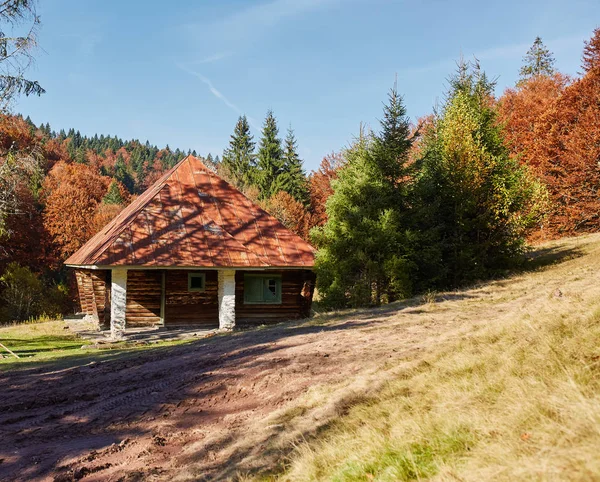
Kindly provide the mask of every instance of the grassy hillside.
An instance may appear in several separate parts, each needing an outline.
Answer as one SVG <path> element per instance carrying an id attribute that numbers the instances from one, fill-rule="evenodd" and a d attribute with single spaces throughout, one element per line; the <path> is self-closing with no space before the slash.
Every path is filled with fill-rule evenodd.
<path id="1" fill-rule="evenodd" d="M 418 309 L 391 315 L 412 346 L 412 356 L 398 358 L 391 352 L 378 371 L 329 389 L 315 391 L 270 419 L 264 430 L 276 428 L 279 435 L 271 435 L 271 449 L 288 455 L 268 471 L 248 479 L 308 481 L 317 480 L 346 481 L 443 480 L 600 480 L 600 237 L 595 235 L 549 244 L 539 251 L 534 264 L 554 263 L 529 272 L 464 291 L 429 296 Z M 427 337 L 430 330 L 440 331 L 436 338 Z"/>

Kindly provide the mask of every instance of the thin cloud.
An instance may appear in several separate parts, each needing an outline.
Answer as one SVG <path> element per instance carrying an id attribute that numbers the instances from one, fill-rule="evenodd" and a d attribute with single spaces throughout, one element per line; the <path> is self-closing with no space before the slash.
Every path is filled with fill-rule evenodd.
<path id="1" fill-rule="evenodd" d="M 178 68 L 191 75 L 199 79 L 203 83 L 207 86 L 212 95 L 223 102 L 226 106 L 235 112 L 239 115 L 243 114 L 242 110 L 238 106 L 232 102 L 220 91 L 214 86 L 210 79 L 201 74 L 190 69 L 180 64 L 176 64 Z M 259 129 L 256 124 L 254 120 L 250 117 L 248 117 L 248 121 L 255 129 Z"/>
<path id="2" fill-rule="evenodd" d="M 226 58 L 232 56 L 232 52 L 219 52 L 214 54 L 198 60 L 187 62 L 190 65 L 196 65 L 212 63 L 217 62 Z"/>

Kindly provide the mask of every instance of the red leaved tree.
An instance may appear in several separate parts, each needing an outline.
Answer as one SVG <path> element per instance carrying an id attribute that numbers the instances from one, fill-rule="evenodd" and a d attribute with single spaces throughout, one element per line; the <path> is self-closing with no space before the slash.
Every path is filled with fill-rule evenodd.
<path id="1" fill-rule="evenodd" d="M 312 225 L 311 219 L 312 217 L 303 204 L 299 202 L 288 193 L 284 191 L 279 191 L 264 204 L 265 209 L 273 216 L 277 218 L 282 224 L 305 240 L 309 241 L 309 232 Z"/>
<path id="2" fill-rule="evenodd" d="M 109 177 L 99 175 L 97 171 L 87 165 L 79 164 L 67 164 L 60 161 L 49 173 L 44 182 L 43 189 L 43 198 L 45 202 L 44 221 L 47 230 L 52 237 L 62 256 L 69 256 L 85 243 L 95 233 L 98 228 L 94 220 L 98 207 L 106 193 L 111 181 Z"/>
<path id="3" fill-rule="evenodd" d="M 600 231 L 600 47 L 600 29 L 596 29 L 593 38 L 586 44 L 583 59 L 584 76 L 568 86 L 536 125 L 534 134 L 537 138 L 533 155 L 540 165 L 539 170 L 542 178 L 547 184 L 553 204 L 544 235 L 548 237 L 566 236 L 579 233 Z"/>
<path id="4" fill-rule="evenodd" d="M 340 153 L 333 153 L 324 157 L 317 171 L 313 171 L 309 177 L 310 210 L 312 214 L 311 221 L 311 227 L 324 225 L 327 221 L 326 204 L 327 200 L 333 193 L 333 189 L 330 182 L 338 177 L 338 172 L 345 164 L 345 160 Z"/>

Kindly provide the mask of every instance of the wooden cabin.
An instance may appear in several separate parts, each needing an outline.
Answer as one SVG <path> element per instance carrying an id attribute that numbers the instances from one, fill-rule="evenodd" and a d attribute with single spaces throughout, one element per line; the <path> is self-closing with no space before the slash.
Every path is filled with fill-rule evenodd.
<path id="1" fill-rule="evenodd" d="M 120 337 L 125 328 L 158 325 L 166 327 L 190 326 L 229 329 L 239 325 L 259 324 L 306 317 L 310 314 L 314 285 L 314 251 L 312 247 L 210 170 L 197 157 L 189 156 L 168 171 L 64 263 L 75 270 L 82 312 L 97 321 L 100 327 L 110 327 L 113 336 Z"/>

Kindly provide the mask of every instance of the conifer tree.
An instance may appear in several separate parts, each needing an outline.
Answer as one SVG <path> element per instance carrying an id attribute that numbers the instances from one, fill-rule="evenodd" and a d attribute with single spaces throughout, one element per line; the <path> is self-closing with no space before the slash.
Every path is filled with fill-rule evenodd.
<path id="1" fill-rule="evenodd" d="M 288 129 L 286 138 L 284 142 L 282 171 L 275 182 L 275 194 L 279 191 L 284 191 L 291 195 L 295 200 L 305 205 L 309 202 L 308 189 L 308 184 L 306 176 L 303 170 L 302 161 L 297 152 L 297 142 L 293 131 L 290 125 Z"/>
<path id="2" fill-rule="evenodd" d="M 242 188 L 252 185 L 254 181 L 256 166 L 253 137 L 250 132 L 250 127 L 246 115 L 241 115 L 238 120 L 235 127 L 234 132 L 231 136 L 229 146 L 224 152 L 222 164 L 227 171 L 233 183 Z"/>
<path id="3" fill-rule="evenodd" d="M 278 128 L 277 123 L 272 111 L 269 109 L 265 119 L 257 157 L 257 170 L 256 183 L 260 191 L 260 195 L 261 199 L 267 199 L 274 195 L 278 191 L 277 180 L 278 176 L 283 172 L 283 152 L 281 146 L 281 141 L 278 135 Z"/>
<path id="4" fill-rule="evenodd" d="M 422 155 L 418 162 L 422 167 L 418 180 L 416 202 L 419 206 L 415 216 L 416 229 L 423 234 L 417 259 L 423 288 L 456 286 L 486 277 L 510 266 L 520 255 L 524 246 L 526 229 L 538 220 L 544 206 L 545 190 L 531 174 L 526 166 L 521 166 L 516 158 L 511 157 L 504 142 L 502 128 L 498 122 L 492 95 L 494 85 L 478 67 L 462 62 L 457 73 L 450 81 L 450 91 L 441 113 L 423 140 Z"/>
<path id="5" fill-rule="evenodd" d="M 313 233 L 313 239 L 319 248 L 316 265 L 318 276 L 319 290 L 327 304 L 335 307 L 379 304 L 385 296 L 388 301 L 411 293 L 410 273 L 412 269 L 411 254 L 413 237 L 402 209 L 405 202 L 408 154 L 411 146 L 409 123 L 401 98 L 393 88 L 381 122 L 381 131 L 378 135 L 362 133 L 356 143 L 344 153 L 346 164 L 339 172 L 339 178 L 331 183 L 335 191 L 327 202 L 328 220 L 322 228 L 316 228 Z"/>
<path id="6" fill-rule="evenodd" d="M 554 66 L 555 62 L 552 52 L 543 44 L 542 39 L 538 36 L 526 54 L 523 60 L 524 64 L 520 70 L 520 82 L 523 82 L 533 77 L 536 77 L 541 75 L 552 76 L 555 72 Z"/>
<path id="7" fill-rule="evenodd" d="M 120 192 L 118 184 L 114 179 L 110 185 L 108 189 L 107 194 L 103 197 L 102 202 L 105 204 L 109 204 L 120 205 L 124 203 L 124 200 Z"/>
<path id="8" fill-rule="evenodd" d="M 115 177 L 119 182 L 125 186 L 130 193 L 134 193 L 135 182 L 128 170 L 124 160 L 121 155 L 119 155 L 115 164 Z"/>

